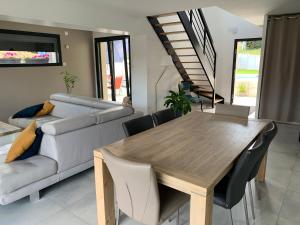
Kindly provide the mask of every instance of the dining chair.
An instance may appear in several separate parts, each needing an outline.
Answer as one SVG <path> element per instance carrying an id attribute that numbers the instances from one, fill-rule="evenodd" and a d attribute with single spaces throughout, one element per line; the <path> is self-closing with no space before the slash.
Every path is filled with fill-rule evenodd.
<path id="1" fill-rule="evenodd" d="M 125 133 L 127 137 L 134 135 L 141 132 L 145 131 L 154 127 L 153 121 L 151 115 L 147 115 L 128 121 L 124 122 L 122 125 Z"/>
<path id="2" fill-rule="evenodd" d="M 250 110 L 250 107 L 248 106 L 233 105 L 229 104 L 216 104 L 215 109 L 215 114 L 228 115 L 232 116 L 236 116 L 244 118 L 248 118 Z"/>
<path id="3" fill-rule="evenodd" d="M 259 145 L 260 142 L 263 141 L 265 142 L 264 148 L 263 150 L 260 158 L 252 170 L 248 179 L 248 189 L 250 198 L 250 202 L 252 214 L 253 219 L 255 219 L 254 205 L 252 188 L 251 181 L 257 176 L 261 163 L 266 155 L 270 144 L 276 135 L 278 131 L 278 128 L 275 122 L 271 122 L 271 123 L 267 125 L 266 129 L 262 132 L 262 134 L 254 144 L 253 147 L 253 149 L 249 149 L 252 151 L 255 150 L 255 146 Z"/>
<path id="4" fill-rule="evenodd" d="M 139 163 L 123 159 L 116 156 L 107 150 L 103 148 L 101 151 L 102 155 L 114 182 L 117 211 L 121 211 L 129 217 L 145 225 L 155 225 L 163 223 L 165 221 L 177 211 L 177 225 L 179 225 L 179 208 L 189 200 L 189 196 L 186 194 L 167 187 L 158 185 L 155 173 L 151 165 L 146 163 Z M 119 220 L 117 217 L 117 225 Z"/>
<path id="5" fill-rule="evenodd" d="M 249 225 L 249 221 L 247 205 L 247 200 L 245 192 L 246 185 L 251 172 L 259 160 L 261 155 L 264 150 L 265 146 L 265 142 L 262 141 L 250 150 L 246 150 L 242 153 L 237 162 L 233 168 L 216 186 L 214 190 L 214 203 L 224 208 L 229 209 L 230 213 L 231 223 L 233 225 L 232 211 L 232 207 L 236 205 L 243 198 L 246 221 L 246 224 Z"/>
<path id="6" fill-rule="evenodd" d="M 172 120 L 177 118 L 181 116 L 180 114 L 176 115 L 176 113 L 171 109 L 164 109 L 166 110 L 162 110 L 152 114 L 152 116 L 155 126 L 157 126 Z"/>

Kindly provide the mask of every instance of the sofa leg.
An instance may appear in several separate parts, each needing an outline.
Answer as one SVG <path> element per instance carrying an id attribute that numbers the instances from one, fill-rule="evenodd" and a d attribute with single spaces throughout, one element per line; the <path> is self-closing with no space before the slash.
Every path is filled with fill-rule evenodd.
<path id="1" fill-rule="evenodd" d="M 40 198 L 39 191 L 35 192 L 30 195 L 30 201 L 33 202 L 37 202 Z"/>

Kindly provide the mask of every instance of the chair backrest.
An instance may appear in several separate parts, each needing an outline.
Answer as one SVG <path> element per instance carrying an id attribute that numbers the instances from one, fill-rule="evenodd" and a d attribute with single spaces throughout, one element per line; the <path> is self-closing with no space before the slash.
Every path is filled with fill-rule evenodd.
<path id="1" fill-rule="evenodd" d="M 216 104 L 215 112 L 216 114 L 227 115 L 236 116 L 244 118 L 248 118 L 250 109 L 250 107 L 248 106 L 233 105 L 227 104 Z"/>
<path id="2" fill-rule="evenodd" d="M 105 162 L 112 177 L 114 183 L 116 200 L 118 208 L 128 216 L 143 224 L 150 225 L 158 224 L 160 209 L 160 201 L 157 180 L 154 172 L 150 164 L 137 163 L 119 158 L 108 151 L 104 149 L 101 150 Z"/>
<path id="3" fill-rule="evenodd" d="M 233 168 L 227 188 L 226 199 L 226 207 L 231 208 L 239 202 L 243 197 L 245 193 L 245 190 L 248 179 L 251 172 L 254 167 L 261 157 L 263 153 L 266 144 L 266 140 L 261 138 L 261 142 L 254 147 L 253 149 L 244 151 L 238 160 L 234 168 Z"/>
<path id="4" fill-rule="evenodd" d="M 251 179 L 255 178 L 258 173 L 261 163 L 268 150 L 270 144 L 276 135 L 278 131 L 278 130 L 277 126 L 275 122 L 271 122 L 266 128 L 263 132 L 261 136 L 259 137 L 258 142 L 257 140 L 253 146 L 255 148 L 259 144 L 261 140 L 260 139 L 264 138 L 266 142 L 265 147 L 263 151 L 262 155 L 260 159 L 254 167 L 251 173 L 250 174 L 248 181 L 253 180 Z M 254 149 L 249 149 L 252 150 Z"/>
<path id="5" fill-rule="evenodd" d="M 126 135 L 128 137 L 144 131 L 145 131 L 154 127 L 153 121 L 151 115 L 146 115 L 123 123 L 123 128 Z"/>
<path id="6" fill-rule="evenodd" d="M 153 120 L 155 125 L 157 126 L 172 120 L 177 118 L 181 115 L 176 115 L 176 113 L 171 109 L 164 109 L 166 110 L 162 110 L 152 114 Z"/>

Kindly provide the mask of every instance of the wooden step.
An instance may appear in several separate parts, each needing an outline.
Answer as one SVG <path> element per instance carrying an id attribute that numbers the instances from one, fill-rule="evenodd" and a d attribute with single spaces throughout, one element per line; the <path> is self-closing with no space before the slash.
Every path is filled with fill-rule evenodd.
<path id="1" fill-rule="evenodd" d="M 156 27 L 171 26 L 176 25 L 180 25 L 183 23 L 179 22 L 167 22 L 169 23 L 165 23 L 155 24 Z"/>
<path id="2" fill-rule="evenodd" d="M 203 81 L 209 81 L 206 79 L 187 79 L 189 80 L 185 80 L 188 81 L 192 82 Z"/>
<path id="3" fill-rule="evenodd" d="M 182 47 L 178 48 L 172 48 L 175 50 L 192 50 L 195 48 L 189 47 Z"/>
<path id="4" fill-rule="evenodd" d="M 202 68 L 191 68 L 185 67 L 185 69 L 194 70 L 205 70 Z"/>
<path id="5" fill-rule="evenodd" d="M 218 103 L 223 101 L 225 99 L 215 97 L 215 103 Z"/>
<path id="6" fill-rule="evenodd" d="M 164 36 L 169 35 L 176 34 L 187 33 L 184 31 L 176 31 L 172 32 L 163 32 L 159 34 L 162 35 L 166 35 Z"/>
<path id="7" fill-rule="evenodd" d="M 189 56 L 187 57 L 198 56 L 194 54 L 187 55 L 189 54 L 183 55 L 181 54 L 177 54 L 177 56 L 181 57 L 185 57 Z"/>
<path id="8" fill-rule="evenodd" d="M 151 16 L 154 17 L 158 18 L 161 17 L 166 17 L 170 16 L 179 15 L 175 12 L 171 12 L 173 13 L 167 13 Z"/>
<path id="9" fill-rule="evenodd" d="M 190 40 L 188 39 L 180 39 L 178 40 L 171 40 L 163 42 L 165 43 L 172 43 L 181 42 L 185 42 L 189 41 L 190 43 Z"/>

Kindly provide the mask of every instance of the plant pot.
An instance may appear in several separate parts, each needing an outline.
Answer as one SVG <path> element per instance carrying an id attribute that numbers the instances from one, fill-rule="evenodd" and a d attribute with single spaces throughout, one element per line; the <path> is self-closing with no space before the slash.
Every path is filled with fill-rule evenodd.
<path id="1" fill-rule="evenodd" d="M 0 59 L 0 64 L 20 64 L 21 63 L 21 59 L 19 58 L 8 58 L 6 59 Z"/>
<path id="2" fill-rule="evenodd" d="M 47 64 L 49 62 L 49 58 L 26 58 L 25 61 L 26 64 Z"/>

